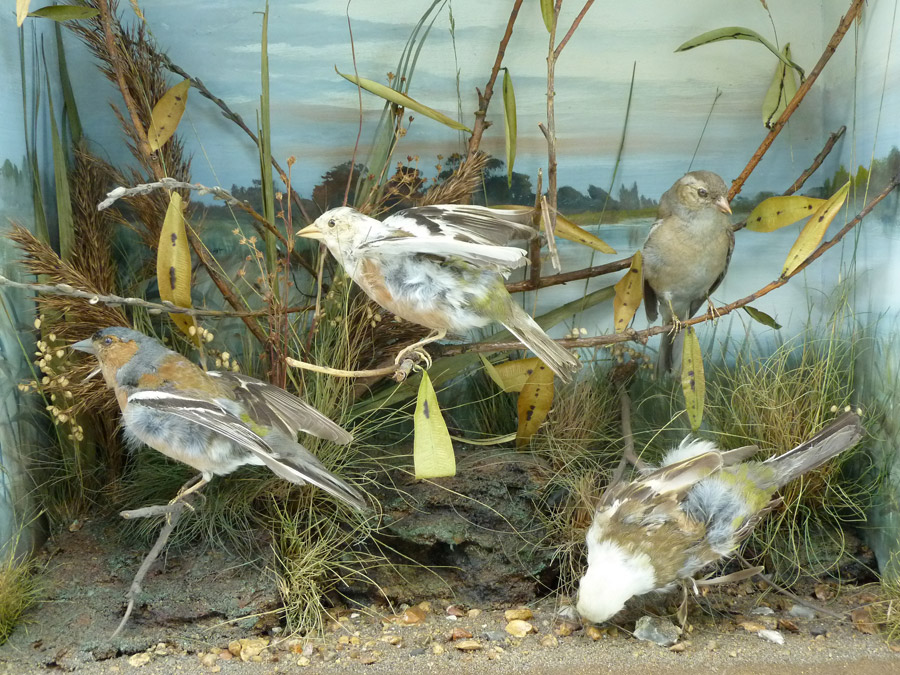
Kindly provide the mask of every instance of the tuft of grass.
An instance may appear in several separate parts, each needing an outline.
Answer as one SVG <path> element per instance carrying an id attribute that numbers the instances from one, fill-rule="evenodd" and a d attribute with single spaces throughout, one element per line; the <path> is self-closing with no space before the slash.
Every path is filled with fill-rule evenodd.
<path id="1" fill-rule="evenodd" d="M 4 559 L 0 564 L 0 645 L 4 644 L 20 622 L 24 613 L 40 599 L 41 591 L 37 576 L 38 562 L 29 556 L 15 556 L 15 540 L 8 543 Z"/>

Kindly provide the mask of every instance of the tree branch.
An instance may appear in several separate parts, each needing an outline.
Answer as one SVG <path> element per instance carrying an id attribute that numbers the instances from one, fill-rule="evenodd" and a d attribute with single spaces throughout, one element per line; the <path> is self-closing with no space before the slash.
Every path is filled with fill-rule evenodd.
<path id="1" fill-rule="evenodd" d="M 728 201 L 732 200 L 741 190 L 744 184 L 774 141 L 819 76 L 854 21 L 860 13 L 864 0 L 853 0 L 845 16 L 843 16 L 836 30 L 817 63 L 808 76 L 798 89 L 796 93 L 737 179 L 733 183 L 728 194 Z"/>

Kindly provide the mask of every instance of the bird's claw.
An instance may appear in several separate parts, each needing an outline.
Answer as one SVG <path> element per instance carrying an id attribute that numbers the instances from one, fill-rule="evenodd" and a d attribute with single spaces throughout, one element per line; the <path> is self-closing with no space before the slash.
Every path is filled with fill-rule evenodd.
<path id="1" fill-rule="evenodd" d="M 721 316 L 721 314 L 715 306 L 711 299 L 707 297 L 708 312 L 713 318 L 713 320 L 718 320 Z"/>
<path id="2" fill-rule="evenodd" d="M 672 328 L 669 332 L 673 337 L 683 330 L 684 324 L 678 317 L 673 315 L 671 320 L 671 324 Z"/>
<path id="3" fill-rule="evenodd" d="M 432 359 L 429 353 L 419 344 L 414 344 L 405 348 L 398 353 L 395 359 L 395 364 L 399 366 L 404 360 L 409 359 L 422 362 L 426 370 L 432 366 Z"/>

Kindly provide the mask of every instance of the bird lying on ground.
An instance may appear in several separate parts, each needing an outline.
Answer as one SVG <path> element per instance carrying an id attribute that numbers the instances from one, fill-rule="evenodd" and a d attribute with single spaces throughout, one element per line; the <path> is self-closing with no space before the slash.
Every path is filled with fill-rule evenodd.
<path id="1" fill-rule="evenodd" d="M 97 331 L 92 337 L 72 344 L 71 348 L 94 355 L 108 387 L 114 389 L 122 414 L 122 424 L 126 440 L 135 450 L 144 444 L 199 471 L 200 479 L 181 490 L 176 501 L 198 490 L 216 475 L 225 475 L 244 465 L 265 465 L 281 478 L 300 485 L 309 482 L 358 509 L 366 507 L 361 493 L 326 469 L 321 462 L 296 440 L 300 431 L 341 444 L 352 441 L 350 434 L 305 402 L 280 388 L 254 378 L 231 372 L 204 371 L 182 355 L 168 349 L 155 339 L 128 328 L 112 327 Z"/>
<path id="2" fill-rule="evenodd" d="M 408 208 L 379 221 L 348 207 L 340 207 L 327 211 L 297 235 L 322 241 L 352 279 L 377 303 L 399 317 L 432 329 L 432 336 L 410 347 L 418 347 L 451 334 L 460 335 L 495 322 L 501 323 L 534 353 L 563 380 L 570 380 L 572 373 L 580 368 L 579 360 L 547 336 L 541 328 L 512 298 L 505 288 L 504 279 L 510 271 L 526 262 L 526 251 L 506 245 L 513 239 L 530 239 L 538 234 L 531 225 L 532 209 L 502 210 L 476 206 L 445 205 Z"/>
<path id="3" fill-rule="evenodd" d="M 682 322 L 691 318 L 721 283 L 727 270 L 734 246 L 734 233 L 728 216 L 731 212 L 724 181 L 717 174 L 707 171 L 694 171 L 683 176 L 660 198 L 657 218 L 642 249 L 645 313 L 652 323 L 661 312 L 663 324 L 673 324 L 677 329 Z M 674 333 L 661 335 L 657 372 L 663 375 L 673 369 L 673 349 L 675 337 Z"/>
<path id="4" fill-rule="evenodd" d="M 711 442 L 687 438 L 678 447 L 669 452 L 658 469 L 651 470 L 632 482 L 611 485 L 601 498 L 586 537 L 588 566 L 580 582 L 576 609 L 583 619 L 599 623 L 614 617 L 631 597 L 671 589 L 678 580 L 689 580 L 705 567 L 734 553 L 741 542 L 768 511 L 779 503 L 775 491 L 856 444 L 863 434 L 858 415 L 845 413 L 809 440 L 790 451 L 760 462 L 746 459 L 759 450 L 754 446 L 721 452 Z"/>

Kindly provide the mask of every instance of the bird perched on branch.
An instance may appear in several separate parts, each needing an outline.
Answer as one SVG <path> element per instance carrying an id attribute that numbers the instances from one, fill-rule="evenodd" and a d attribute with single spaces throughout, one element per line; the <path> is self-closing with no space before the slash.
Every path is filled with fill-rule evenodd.
<path id="1" fill-rule="evenodd" d="M 584 619 L 600 623 L 616 615 L 631 597 L 670 589 L 678 580 L 689 580 L 704 567 L 734 553 L 740 543 L 768 511 L 781 502 L 774 495 L 778 489 L 853 446 L 863 436 L 858 415 L 846 412 L 808 441 L 786 453 L 758 462 L 746 458 L 759 450 L 754 446 L 726 452 L 718 450 L 713 443 L 687 438 L 665 457 L 660 468 L 647 471 L 635 481 L 610 486 L 601 498 L 586 537 L 587 569 L 580 582 L 576 609 Z"/>
<path id="2" fill-rule="evenodd" d="M 310 483 L 357 508 L 364 508 L 365 503 L 360 493 L 327 470 L 320 461 L 296 440 L 300 431 L 341 444 L 352 441 L 350 434 L 305 402 L 280 388 L 250 377 L 230 372 L 204 371 L 180 354 L 168 349 L 155 339 L 128 328 L 112 327 L 97 331 L 92 337 L 73 344 L 71 348 L 94 355 L 108 387 L 114 389 L 122 414 L 122 424 L 127 442 L 136 449 L 144 444 L 199 471 L 201 476 L 182 488 L 176 500 L 199 489 L 217 475 L 225 475 L 244 465 L 265 465 L 281 478 L 300 485 Z"/>
<path id="3" fill-rule="evenodd" d="M 538 234 L 532 226 L 532 209 L 502 210 L 476 206 L 442 205 L 404 209 L 380 222 L 349 207 L 341 207 L 327 211 L 297 235 L 322 241 L 348 274 L 375 302 L 402 318 L 432 329 L 433 335 L 411 347 L 418 347 L 451 334 L 459 335 L 495 322 L 501 323 L 565 381 L 580 367 L 578 360 L 546 335 L 539 325 L 514 301 L 505 288 L 504 279 L 512 269 L 524 264 L 527 251 L 506 245 L 513 239 L 530 239 Z"/>
<path id="4" fill-rule="evenodd" d="M 694 171 L 683 176 L 660 198 L 657 218 L 642 249 L 645 309 L 648 320 L 653 322 L 661 312 L 663 324 L 674 324 L 675 332 L 661 336 L 657 371 L 662 374 L 672 371 L 674 338 L 681 322 L 690 319 L 721 283 L 727 270 L 734 246 L 734 233 L 728 216 L 731 212 L 724 181 L 717 174 L 707 171 Z"/>

